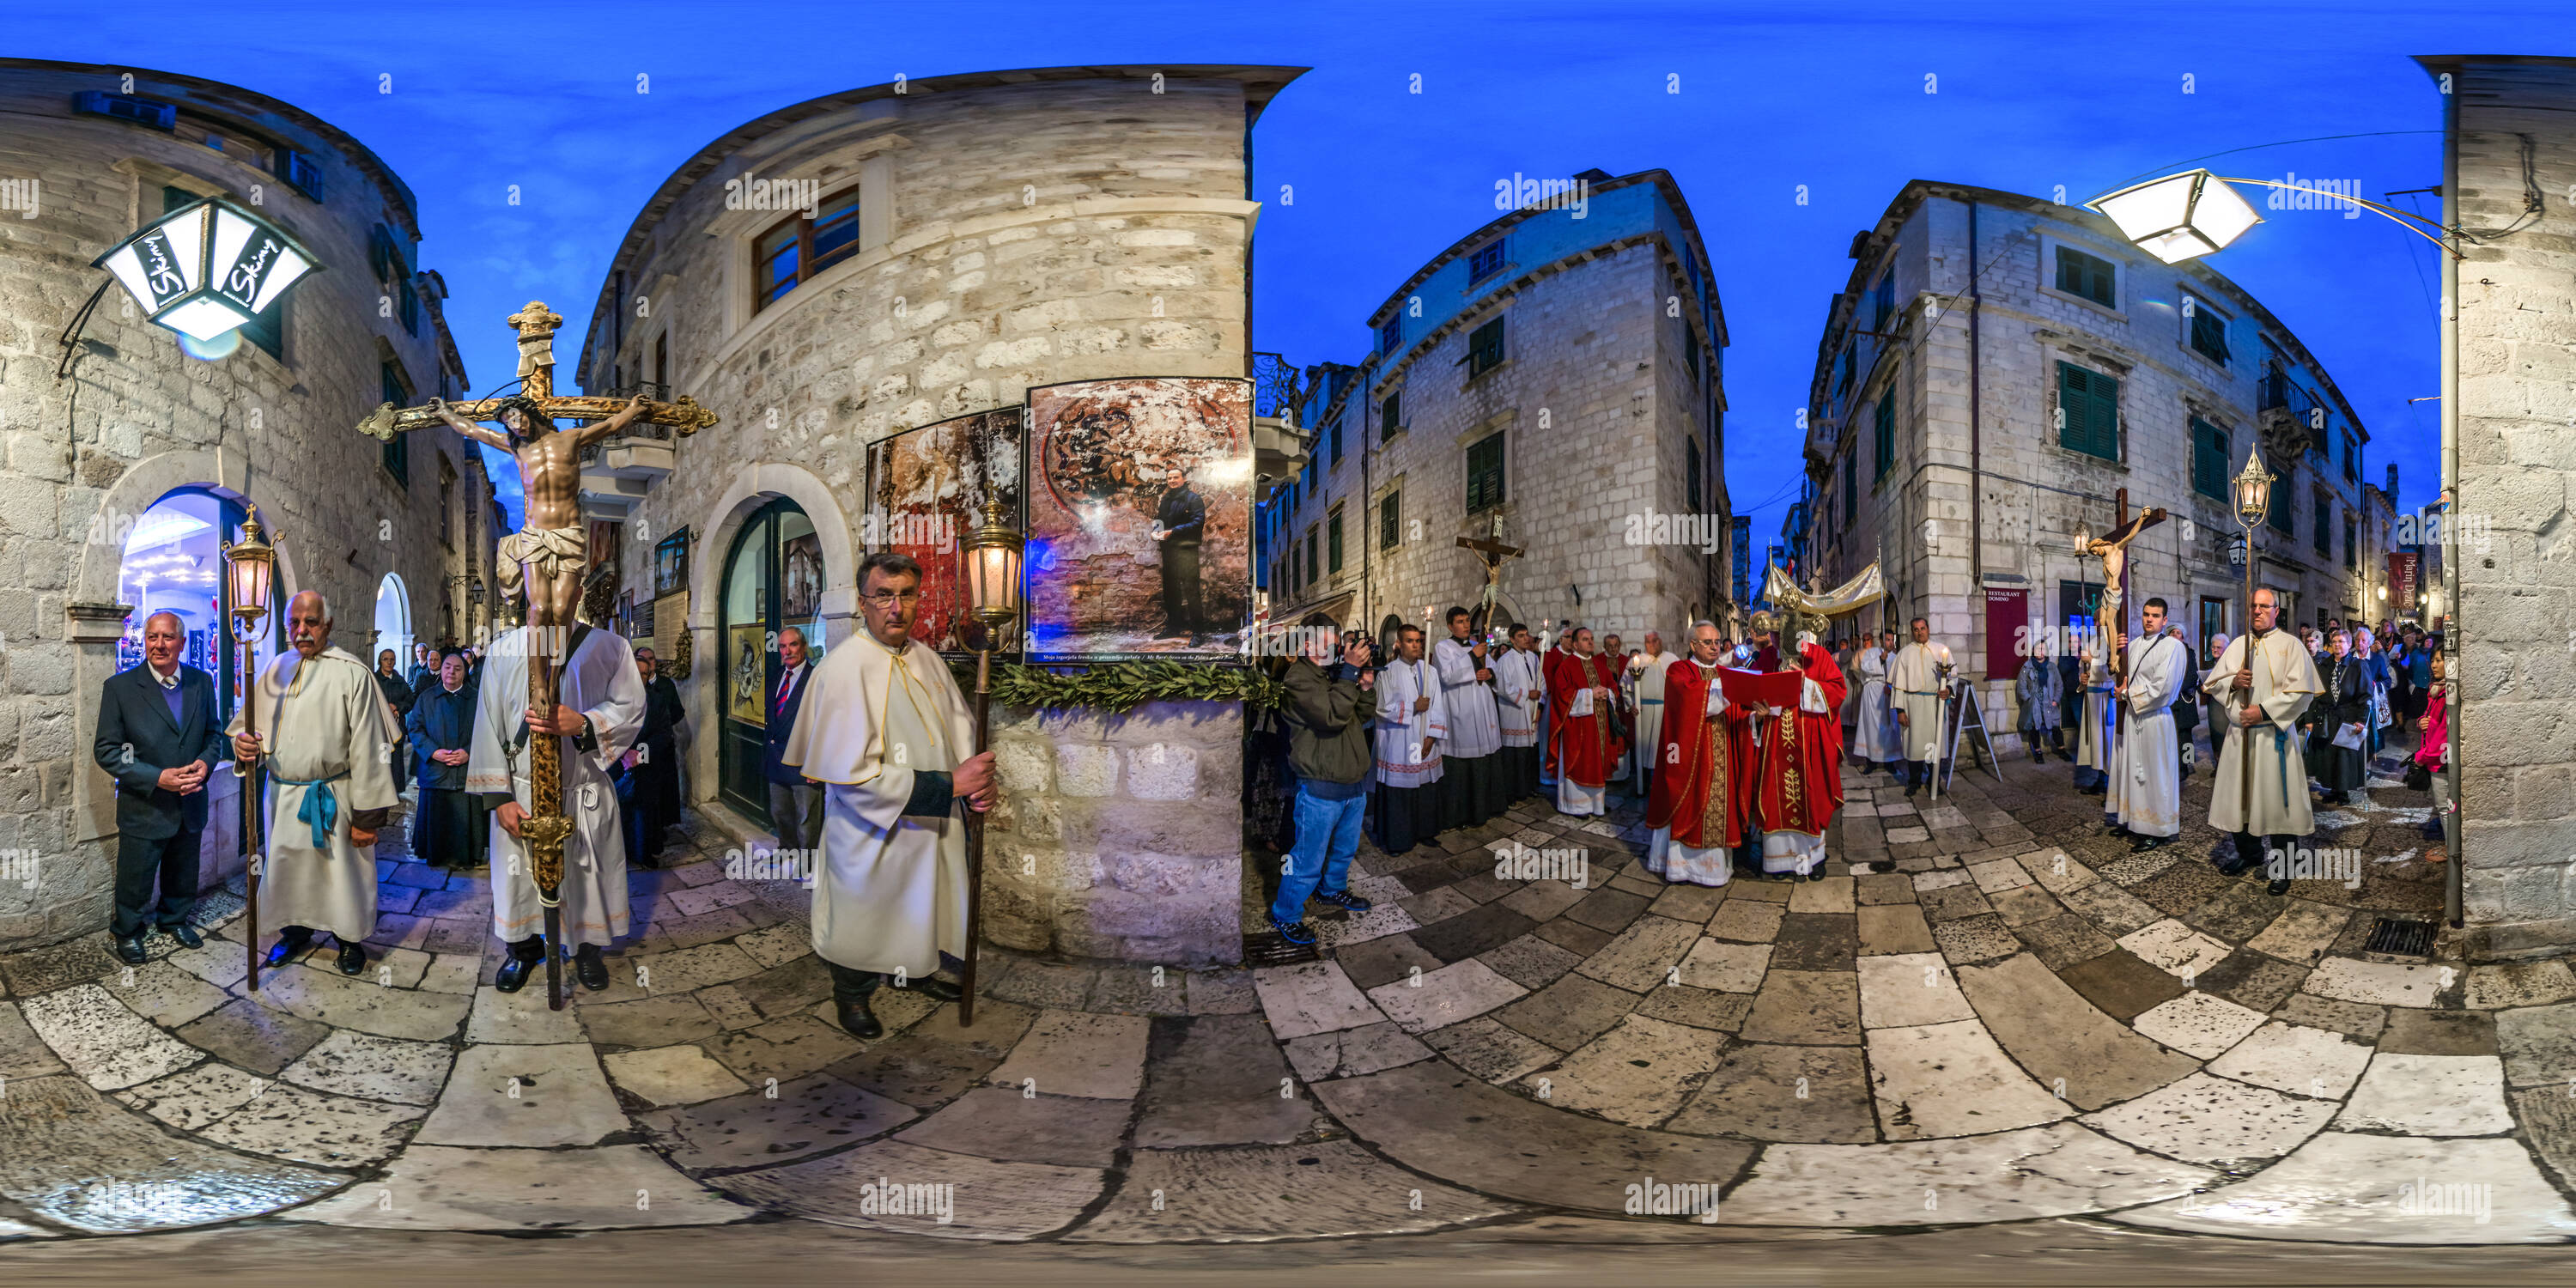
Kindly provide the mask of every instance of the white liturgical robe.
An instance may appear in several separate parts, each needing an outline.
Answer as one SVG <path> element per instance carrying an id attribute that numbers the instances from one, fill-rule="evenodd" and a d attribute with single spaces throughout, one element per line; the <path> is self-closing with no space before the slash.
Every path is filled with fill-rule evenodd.
<path id="1" fill-rule="evenodd" d="M 630 643 L 606 629 L 574 631 L 568 660 L 558 668 L 557 702 L 588 717 L 594 747 L 583 752 L 572 736 L 558 735 L 565 812 L 575 826 L 564 842 L 558 934 L 563 945 L 609 945 L 630 930 L 630 906 L 621 813 L 613 779 L 616 761 L 633 745 L 643 726 L 647 693 Z M 503 794 L 533 813 L 531 738 L 524 719 L 528 709 L 529 629 L 521 626 L 501 635 L 490 650 L 477 700 L 474 730 L 467 768 L 467 791 L 488 796 Z M 493 920 L 496 936 L 513 944 L 544 933 L 544 917 L 529 848 L 503 828 L 496 813 L 490 825 Z"/>
<path id="2" fill-rule="evenodd" d="M 1902 735 L 1895 722 L 1889 673 L 1894 654 L 1875 645 L 1859 650 L 1854 660 L 1860 683 L 1854 688 L 1857 713 L 1851 754 L 1874 764 L 1890 763 L 1909 758 L 1904 754 Z"/>
<path id="3" fill-rule="evenodd" d="M 1493 754 L 1501 748 L 1500 722 L 1493 691 L 1475 676 L 1478 665 L 1468 646 L 1454 639 L 1443 639 L 1434 646 L 1432 660 L 1437 671 L 1441 693 L 1440 703 L 1448 716 L 1448 732 L 1443 754 L 1465 760 Z"/>
<path id="4" fill-rule="evenodd" d="M 2160 633 L 2150 638 L 2131 640 L 2124 665 L 2128 674 L 2126 710 L 2122 716 L 2104 803 L 2107 814 L 2135 834 L 2168 837 L 2180 834 L 2180 788 L 2177 739 L 2170 708 L 2184 682 L 2184 644 Z"/>
<path id="5" fill-rule="evenodd" d="M 253 697 L 265 756 L 266 805 L 260 917 L 263 931 L 294 925 L 328 932 L 346 945 L 371 936 L 377 920 L 378 882 L 374 845 L 356 846 L 351 837 L 357 811 L 389 809 L 400 802 L 391 775 L 391 745 L 401 735 L 367 664 L 334 646 L 307 660 L 291 649 L 279 654 L 261 674 Z M 243 710 L 237 710 L 227 732 L 237 735 L 247 730 Z"/>
<path id="6" fill-rule="evenodd" d="M 2108 774 L 2111 766 L 2111 753 L 2108 745 L 2111 716 L 2111 679 L 2106 662 L 2100 657 L 2079 658 L 2079 678 L 2084 687 L 2082 705 L 2083 715 L 2077 738 L 2077 764 Z"/>
<path id="7" fill-rule="evenodd" d="M 1889 679 L 1893 690 L 1892 709 L 1906 713 L 1907 723 L 1899 732 L 1904 760 L 1937 761 L 1943 707 L 1940 697 L 1946 673 L 1953 660 L 1947 645 L 1934 641 L 1920 644 L 1910 642 L 1900 648 L 1890 668 Z"/>
<path id="8" fill-rule="evenodd" d="M 845 968 L 927 977 L 939 968 L 939 954 L 963 955 L 966 945 L 965 801 L 957 800 L 939 817 L 904 813 L 921 773 L 949 773 L 973 755 L 974 718 L 943 658 L 918 639 L 892 650 L 863 630 L 829 653 L 818 666 L 780 759 L 826 786 L 823 850 L 813 894 L 812 941 L 819 956 Z"/>
<path id="9" fill-rule="evenodd" d="M 2246 638 L 2232 640 L 2203 683 L 2215 737 L 2224 737 L 2212 793 L 2209 821 L 2219 832 L 2303 836 L 2313 832 L 2315 823 L 2307 786 L 2307 772 L 2294 726 L 2321 688 L 2310 655 L 2295 635 L 2277 629 L 2263 634 L 2253 654 L 2251 695 L 2263 715 L 2250 730 L 2237 724 L 2243 703 L 2233 686 L 2237 673 L 2247 666 Z M 2254 756 L 2252 818 L 2247 823 L 2242 757 L 2249 742 Z"/>
<path id="10" fill-rule="evenodd" d="M 1532 747 L 1537 744 L 1540 708 L 1545 698 L 1545 683 L 1539 668 L 1539 653 L 1512 649 L 1494 658 L 1492 667 L 1499 692 L 1497 704 L 1501 745 L 1507 747 Z"/>
<path id="11" fill-rule="evenodd" d="M 1631 690 L 1635 705 L 1635 727 L 1631 736 L 1634 788 L 1640 796 L 1644 795 L 1654 752 L 1658 745 L 1664 714 L 1665 672 L 1676 658 L 1670 653 L 1645 654 L 1641 652 L 1642 668 L 1632 672 Z"/>
<path id="12" fill-rule="evenodd" d="M 1379 671 L 1373 685 L 1379 700 L 1374 738 L 1378 781 L 1395 788 L 1416 788 L 1439 782 L 1443 774 L 1441 742 L 1448 736 L 1449 724 L 1439 674 L 1428 661 L 1410 662 L 1397 661 Z M 1427 694 L 1431 700 L 1426 710 L 1414 711 L 1415 700 Z M 1428 753 L 1423 750 L 1425 738 L 1433 740 Z"/>

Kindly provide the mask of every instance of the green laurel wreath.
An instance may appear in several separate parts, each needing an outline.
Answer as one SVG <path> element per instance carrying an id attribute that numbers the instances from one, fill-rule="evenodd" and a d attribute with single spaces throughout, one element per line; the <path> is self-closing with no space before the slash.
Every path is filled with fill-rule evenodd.
<path id="1" fill-rule="evenodd" d="M 1058 671 L 995 660 L 991 673 L 990 694 L 995 705 L 1044 709 L 1082 708 L 1119 713 L 1156 701 L 1242 701 L 1252 708 L 1275 709 L 1286 704 L 1285 686 L 1257 670 L 1243 667 L 1163 661 L 1129 661 L 1095 664 L 1080 670 Z M 962 693 L 972 695 L 976 672 L 971 658 L 950 661 Z"/>

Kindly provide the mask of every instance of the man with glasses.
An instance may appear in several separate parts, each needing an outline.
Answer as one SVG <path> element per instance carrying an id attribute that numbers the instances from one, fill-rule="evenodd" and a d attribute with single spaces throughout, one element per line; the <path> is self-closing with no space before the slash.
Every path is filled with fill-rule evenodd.
<path id="1" fill-rule="evenodd" d="M 997 798 L 992 752 L 975 752 L 972 712 L 941 657 L 910 634 L 919 603 L 920 565 L 905 555 L 882 551 L 866 558 L 858 573 L 866 631 L 835 648 L 814 669 L 806 701 L 814 718 L 797 720 L 780 755 L 784 764 L 825 785 L 825 816 L 813 889 L 811 941 L 830 971 L 839 1022 L 851 1035 L 872 1041 L 885 1031 L 869 1007 L 872 993 L 889 981 L 946 1003 L 963 997 L 961 987 L 932 973 L 966 948 L 965 810 L 988 811 Z"/>

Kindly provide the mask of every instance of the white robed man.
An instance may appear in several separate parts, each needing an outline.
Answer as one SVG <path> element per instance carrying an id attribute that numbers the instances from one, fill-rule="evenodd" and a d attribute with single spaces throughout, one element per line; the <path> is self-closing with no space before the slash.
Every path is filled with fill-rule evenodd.
<path id="1" fill-rule="evenodd" d="M 942 657 L 910 634 L 919 609 L 920 565 L 907 555 L 880 551 L 864 559 L 857 578 L 866 630 L 831 651 L 820 664 L 781 760 L 826 786 L 821 861 L 815 875 L 811 920 L 812 943 L 830 971 L 839 1022 L 852 1035 L 871 1041 L 884 1033 L 869 1000 L 887 980 L 943 1003 L 963 998 L 959 985 L 933 976 L 945 957 L 961 957 L 967 946 L 966 810 L 988 811 L 997 798 L 992 752 L 974 752 L 973 714 Z"/>
<path id="2" fill-rule="evenodd" d="M 1677 659 L 1664 651 L 1661 633 L 1650 629 L 1644 633 L 1642 654 L 1630 660 L 1631 692 L 1635 706 L 1635 728 L 1632 733 L 1634 773 L 1633 786 L 1640 799 L 1648 798 L 1664 715 L 1666 671 Z"/>
<path id="3" fill-rule="evenodd" d="M 1472 615 L 1465 608 L 1452 606 L 1443 620 L 1449 633 L 1431 652 L 1448 720 L 1447 745 L 1443 748 L 1443 827 L 1477 827 L 1501 812 L 1504 798 L 1500 780 L 1501 723 L 1493 684 L 1495 673 L 1486 643 L 1471 636 Z"/>
<path id="4" fill-rule="evenodd" d="M 2078 650 L 2077 673 L 2081 687 L 2081 722 L 2078 729 L 2074 776 L 2078 793 L 2107 794 L 2111 764 L 2112 681 L 2107 663 L 2108 651 L 2097 637 L 2085 636 Z"/>
<path id="5" fill-rule="evenodd" d="M 574 976 L 587 990 L 605 990 L 610 982 L 602 950 L 631 929 L 627 854 L 615 781 L 617 763 L 641 733 L 648 695 L 630 643 L 608 630 L 577 624 L 564 629 L 557 639 L 557 706 L 551 711 L 529 709 L 530 652 L 543 646 L 555 628 L 516 628 L 499 637 L 489 651 L 477 702 L 465 789 L 491 811 L 489 838 L 494 933 L 509 946 L 509 956 L 496 973 L 494 987 L 505 994 L 518 991 L 551 949 L 544 937 L 544 914 L 530 849 L 521 838 L 523 822 L 534 813 L 531 740 L 541 735 L 559 738 L 563 809 L 574 827 L 563 842 L 558 937 L 574 946 Z"/>
<path id="6" fill-rule="evenodd" d="M 1900 731 L 1906 767 L 1906 795 L 1910 797 L 1938 774 L 1946 688 L 1954 661 L 1948 645 L 1931 640 L 1927 618 L 1914 617 L 1910 624 L 1910 642 L 1898 651 L 1889 669 L 1893 713 Z"/>
<path id="7" fill-rule="evenodd" d="M 1384 853 L 1395 856 L 1432 839 L 1441 828 L 1442 813 L 1439 786 L 1446 772 L 1441 745 L 1451 731 L 1440 675 L 1424 658 L 1421 628 L 1407 624 L 1400 629 L 1397 657 L 1378 672 L 1375 684 L 1377 721 L 1373 732 L 1375 773 L 1380 789 L 1376 842 Z"/>
<path id="8" fill-rule="evenodd" d="M 1505 801 L 1512 804 L 1539 792 L 1539 741 L 1546 690 L 1538 653 L 1527 626 L 1513 622 L 1507 635 L 1509 647 L 1494 663 L 1501 748 L 1498 755 L 1503 771 Z"/>
<path id="9" fill-rule="evenodd" d="M 1852 755 L 1870 769 L 1884 768 L 1894 774 L 1898 763 L 1908 758 L 1904 753 L 1902 732 L 1895 719 L 1889 675 L 1897 650 L 1894 630 L 1883 630 L 1855 654 L 1854 667 L 1861 681 L 1857 687 L 1857 708 Z"/>
<path id="10" fill-rule="evenodd" d="M 2213 719 L 2213 736 L 2223 727 L 2229 732 L 2220 751 L 2208 818 L 2212 828 L 2235 835 L 2235 861 L 2216 864 L 2226 875 L 2238 875 L 2260 863 L 2269 867 L 2269 891 L 2276 896 L 2289 892 L 2289 859 L 2298 840 L 2314 831 L 2314 818 L 2296 733 L 2297 723 L 2320 689 L 2312 658 L 2300 639 L 2276 627 L 2277 597 L 2268 586 L 2252 592 L 2252 631 L 2229 644 L 2202 684 Z M 2243 758 L 2251 746 L 2253 789 L 2250 811 L 2245 796 Z"/>
<path id="11" fill-rule="evenodd" d="M 2112 695 L 2123 703 L 2104 808 L 2115 824 L 2132 835 L 2132 852 L 2144 852 L 2170 843 L 2180 832 L 2180 787 L 2177 736 L 2171 707 L 2182 691 L 2186 670 L 2185 645 L 2165 632 L 2167 605 L 2160 597 L 2147 599 L 2142 609 L 2143 634 L 2132 641 L 2123 631 L 2114 643 L 2124 658 L 2125 680 Z"/>
<path id="12" fill-rule="evenodd" d="M 266 860 L 263 869 L 261 917 L 281 930 L 266 962 L 278 968 L 309 950 L 316 930 L 327 930 L 339 944 L 336 966 L 345 975 L 359 975 L 367 960 L 362 943 L 375 930 L 379 897 L 374 842 L 399 798 L 392 779 L 390 750 L 398 735 L 390 707 L 365 662 L 329 644 L 332 612 L 321 593 L 304 590 L 289 600 L 286 623 L 292 650 L 278 655 L 262 673 L 250 702 L 256 705 L 260 732 L 250 735 L 242 709 L 230 723 L 237 776 L 264 754 L 267 758 Z"/>

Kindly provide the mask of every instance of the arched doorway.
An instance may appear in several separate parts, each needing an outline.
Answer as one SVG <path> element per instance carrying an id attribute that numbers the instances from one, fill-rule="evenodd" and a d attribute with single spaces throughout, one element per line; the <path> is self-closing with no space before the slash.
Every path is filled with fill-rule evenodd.
<path id="1" fill-rule="evenodd" d="M 376 666 L 381 652 L 389 649 L 395 653 L 398 675 L 407 670 L 411 661 L 414 641 L 407 587 L 398 574 L 388 573 L 380 584 L 374 607 L 374 628 L 369 651 L 363 660 L 372 668 Z"/>
<path id="2" fill-rule="evenodd" d="M 180 660 L 215 677 L 219 715 L 229 721 L 238 687 L 236 650 L 230 631 L 229 579 L 224 575 L 223 543 L 238 540 L 245 511 L 239 502 L 194 485 L 167 492 L 136 518 L 123 534 L 117 576 L 117 602 L 135 605 L 117 645 L 116 669 L 120 671 L 142 664 L 142 629 L 152 615 L 167 611 L 179 617 L 185 636 Z M 255 660 L 273 656 L 282 631 L 282 603 L 275 605 L 253 650 Z M 283 595 L 283 579 L 273 584 L 273 594 Z"/>
<path id="3" fill-rule="evenodd" d="M 821 603 L 826 578 L 819 536 L 811 520 L 793 499 L 779 496 L 745 519 L 726 558 L 718 599 L 719 759 L 719 794 L 734 810 L 765 825 L 770 823 L 764 767 L 769 700 L 780 676 L 778 633 L 791 626 L 799 630 L 817 660 L 828 646 Z"/>

